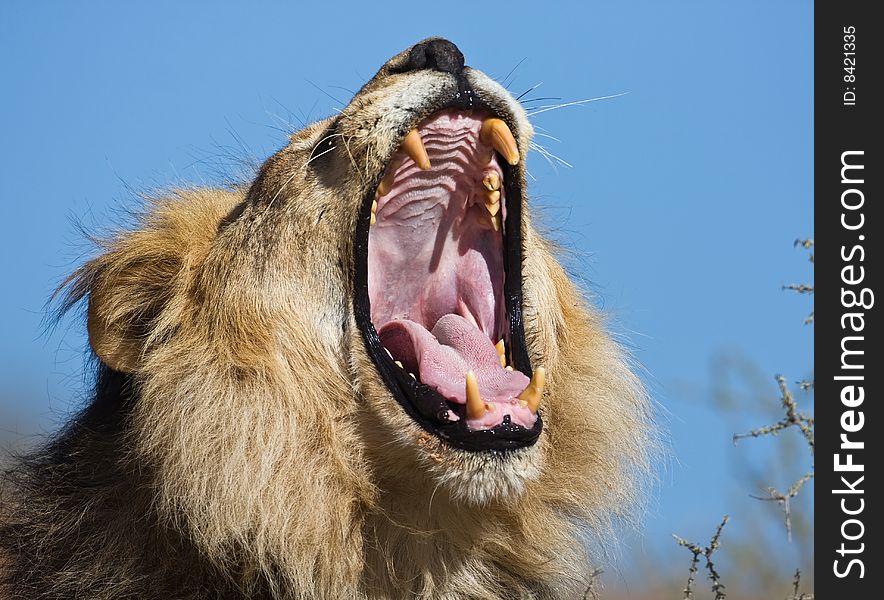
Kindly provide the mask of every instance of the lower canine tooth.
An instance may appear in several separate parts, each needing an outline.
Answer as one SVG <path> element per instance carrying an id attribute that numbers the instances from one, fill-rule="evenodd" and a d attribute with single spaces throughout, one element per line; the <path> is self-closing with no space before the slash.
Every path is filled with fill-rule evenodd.
<path id="1" fill-rule="evenodd" d="M 498 118 L 489 118 L 484 121 L 481 127 L 479 135 L 480 141 L 486 145 L 491 146 L 500 153 L 509 164 L 514 166 L 518 163 L 520 158 L 518 146 L 509 128 L 504 121 Z"/>
<path id="2" fill-rule="evenodd" d="M 379 184 L 376 191 L 376 196 L 379 197 L 387 195 L 390 191 L 394 182 L 395 173 L 391 170 L 385 175 Z"/>
<path id="3" fill-rule="evenodd" d="M 539 367 L 535 370 L 530 382 L 523 392 L 519 394 L 518 399 L 524 401 L 531 412 L 536 414 L 540 403 L 545 383 L 545 367 Z"/>
<path id="4" fill-rule="evenodd" d="M 405 137 L 402 142 L 402 150 L 423 170 L 428 170 L 431 166 L 427 153 L 419 133 L 416 129 L 412 129 Z"/>
<path id="5" fill-rule="evenodd" d="M 504 368 L 508 365 L 506 365 L 505 347 L 505 343 L 502 338 L 495 346 L 497 352 L 500 360 L 501 367 Z"/>
<path id="6" fill-rule="evenodd" d="M 484 415 L 486 408 L 485 404 L 482 400 L 479 391 L 477 379 L 474 371 L 469 371 L 466 375 L 466 415 L 468 419 L 475 420 L 480 418 Z"/>

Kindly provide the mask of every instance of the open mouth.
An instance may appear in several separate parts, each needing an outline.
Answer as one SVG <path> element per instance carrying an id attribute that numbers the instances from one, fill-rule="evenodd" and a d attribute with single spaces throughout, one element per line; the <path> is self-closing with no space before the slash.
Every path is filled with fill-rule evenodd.
<path id="1" fill-rule="evenodd" d="M 380 177 L 375 193 L 365 199 L 366 209 L 357 229 L 357 320 L 375 364 L 396 399 L 419 425 L 452 445 L 467 450 L 506 450 L 534 444 L 543 425 L 537 410 L 545 381 L 542 367 L 532 372 L 527 356 L 521 317 L 521 182 L 515 167 L 520 160 L 518 147 L 506 122 L 484 111 L 444 109 L 421 122 L 404 136 Z"/>

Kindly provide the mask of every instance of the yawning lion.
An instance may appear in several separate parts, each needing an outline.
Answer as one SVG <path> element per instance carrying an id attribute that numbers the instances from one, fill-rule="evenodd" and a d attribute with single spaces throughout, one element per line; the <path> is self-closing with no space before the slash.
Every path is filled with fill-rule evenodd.
<path id="1" fill-rule="evenodd" d="M 0 511 L 0 562 L 5 593 L 12 598 L 289 598 L 334 599 L 571 597 L 584 588 L 598 535 L 630 511 L 639 492 L 651 429 L 646 395 L 624 357 L 533 225 L 525 181 L 525 159 L 533 129 L 522 107 L 500 84 L 465 64 L 462 53 L 448 40 L 432 37 L 391 58 L 340 113 L 293 134 L 287 146 L 266 161 L 251 184 L 233 189 L 181 189 L 149 202 L 136 227 L 106 240 L 97 256 L 72 275 L 65 287 L 67 308 L 85 299 L 90 346 L 99 360 L 92 401 L 50 443 L 10 473 L 12 491 Z"/>

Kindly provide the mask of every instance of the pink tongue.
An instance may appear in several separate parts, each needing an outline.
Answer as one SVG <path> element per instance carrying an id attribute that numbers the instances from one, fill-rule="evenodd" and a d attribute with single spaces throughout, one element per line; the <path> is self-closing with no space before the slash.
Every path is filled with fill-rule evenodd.
<path id="1" fill-rule="evenodd" d="M 505 402 L 514 398 L 525 389 L 529 382 L 529 378 L 519 371 L 509 371 L 501 367 L 496 349 L 489 337 L 466 319 L 456 314 L 447 314 L 439 319 L 433 328 L 432 333 L 416 322 L 402 319 L 388 322 L 378 331 L 381 341 L 395 359 L 401 361 L 406 370 L 419 374 L 420 381 L 434 388 L 444 397 L 456 403 L 465 404 L 465 376 L 470 369 L 476 373 L 482 398 L 487 402 Z"/>

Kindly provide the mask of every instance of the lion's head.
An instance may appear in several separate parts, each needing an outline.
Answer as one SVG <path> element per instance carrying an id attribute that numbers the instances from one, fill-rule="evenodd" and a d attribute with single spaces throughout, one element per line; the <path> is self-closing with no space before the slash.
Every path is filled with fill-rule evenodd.
<path id="1" fill-rule="evenodd" d="M 198 555 L 239 582 L 269 581 L 267 589 L 305 597 L 402 597 L 407 591 L 432 597 L 495 597 L 527 590 L 551 594 L 586 576 L 581 569 L 586 532 L 627 511 L 637 489 L 634 475 L 644 467 L 649 424 L 645 394 L 620 351 L 555 259 L 550 245 L 532 225 L 531 204 L 526 196 L 525 165 L 532 128 L 521 105 L 497 82 L 467 65 L 455 44 L 433 37 L 390 59 L 339 114 L 300 130 L 243 189 L 183 189 L 152 202 L 135 230 L 119 234 L 70 280 L 71 302 L 87 297 L 90 345 L 110 373 L 122 374 L 128 407 L 118 435 L 124 469 L 137 469 L 152 511 L 194 545 Z"/>

